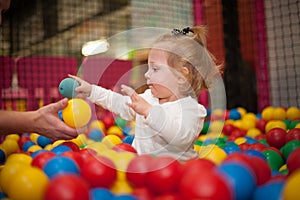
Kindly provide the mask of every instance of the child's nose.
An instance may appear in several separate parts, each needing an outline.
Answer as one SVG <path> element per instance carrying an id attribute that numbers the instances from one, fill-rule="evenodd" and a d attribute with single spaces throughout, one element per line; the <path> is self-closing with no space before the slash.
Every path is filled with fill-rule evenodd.
<path id="1" fill-rule="evenodd" d="M 146 79 L 149 79 L 150 77 L 149 69 L 144 75 Z"/>

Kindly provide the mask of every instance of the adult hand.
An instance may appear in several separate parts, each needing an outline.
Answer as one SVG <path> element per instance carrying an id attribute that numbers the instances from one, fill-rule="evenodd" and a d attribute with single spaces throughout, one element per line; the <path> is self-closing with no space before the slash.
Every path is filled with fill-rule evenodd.
<path id="1" fill-rule="evenodd" d="M 77 137 L 78 135 L 82 130 L 77 130 L 73 128 L 70 127 L 58 118 L 58 111 L 59 111 L 65 108 L 68 104 L 68 100 L 69 99 L 65 98 L 55 103 L 50 104 L 40 108 L 38 110 L 34 111 L 33 110 L 34 115 L 33 120 L 34 120 L 32 126 L 34 126 L 34 129 L 32 131 L 44 136 L 55 140 L 62 139 L 71 139 Z"/>

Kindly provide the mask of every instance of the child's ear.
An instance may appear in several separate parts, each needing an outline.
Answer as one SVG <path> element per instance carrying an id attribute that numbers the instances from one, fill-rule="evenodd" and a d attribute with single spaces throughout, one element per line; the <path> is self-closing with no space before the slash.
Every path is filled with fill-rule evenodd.
<path id="1" fill-rule="evenodd" d="M 188 68 L 186 67 L 182 67 L 181 70 L 181 72 L 183 76 L 179 78 L 179 81 L 187 82 L 185 81 L 189 80 L 190 74 L 190 72 Z"/>

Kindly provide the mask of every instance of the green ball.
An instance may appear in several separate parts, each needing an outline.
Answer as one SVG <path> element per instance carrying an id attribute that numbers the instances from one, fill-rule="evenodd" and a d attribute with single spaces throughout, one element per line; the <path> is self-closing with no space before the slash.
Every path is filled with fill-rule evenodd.
<path id="1" fill-rule="evenodd" d="M 272 170 L 277 171 L 281 168 L 280 167 L 284 165 L 284 161 L 280 154 L 279 154 L 276 152 L 272 150 L 266 150 L 262 152 L 266 158 L 267 161 Z"/>
<path id="2" fill-rule="evenodd" d="M 61 95 L 65 97 L 70 99 L 75 97 L 77 96 L 77 92 L 75 92 L 75 88 L 79 86 L 79 83 L 75 80 L 71 78 L 66 78 L 62 80 L 59 85 L 59 91 Z"/>
<path id="3" fill-rule="evenodd" d="M 290 141 L 283 146 L 280 150 L 282 153 L 285 159 L 287 160 L 288 157 L 291 152 L 297 148 L 299 148 L 300 146 L 300 141 L 298 140 L 292 140 Z"/>
<path id="4" fill-rule="evenodd" d="M 300 120 L 293 120 L 295 121 L 291 121 L 288 127 L 289 130 L 290 128 L 290 130 L 296 127 L 296 124 L 297 126 L 300 122 Z"/>
<path id="5" fill-rule="evenodd" d="M 210 124 L 209 122 L 204 122 L 203 127 L 201 131 L 201 134 L 207 134 Z"/>
<path id="6" fill-rule="evenodd" d="M 119 117 L 116 117 L 115 119 L 115 123 L 118 127 L 123 128 L 127 125 L 127 121 Z"/>

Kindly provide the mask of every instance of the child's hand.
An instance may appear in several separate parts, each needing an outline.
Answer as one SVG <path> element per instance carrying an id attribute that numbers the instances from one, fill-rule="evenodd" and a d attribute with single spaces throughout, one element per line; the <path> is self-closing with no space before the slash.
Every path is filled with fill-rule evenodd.
<path id="1" fill-rule="evenodd" d="M 79 86 L 75 88 L 75 90 L 78 94 L 79 97 L 84 98 L 89 97 L 91 93 L 92 87 L 93 86 L 89 83 L 76 76 L 72 75 L 69 74 L 68 76 L 76 80 L 79 84 Z"/>
<path id="2" fill-rule="evenodd" d="M 144 116 L 146 118 L 148 115 L 151 108 L 151 105 L 135 92 L 135 90 L 125 85 L 121 85 L 121 91 L 126 95 L 130 97 L 132 101 L 132 103 L 127 103 L 127 105 L 131 108 L 137 113 Z"/>

